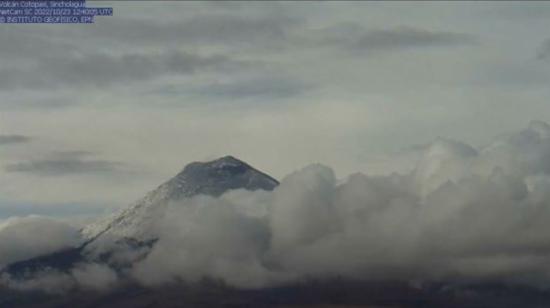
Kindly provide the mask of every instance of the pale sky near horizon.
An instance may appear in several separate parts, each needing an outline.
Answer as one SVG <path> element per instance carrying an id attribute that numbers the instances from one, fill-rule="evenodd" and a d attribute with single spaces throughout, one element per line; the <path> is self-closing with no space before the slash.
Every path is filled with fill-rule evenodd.
<path id="1" fill-rule="evenodd" d="M 550 3 L 542 2 L 269 2 L 238 2 L 234 3 L 141 1 L 91 2 L 88 6 L 114 6 L 114 17 L 98 17 L 94 25 L 0 25 L 0 218 L 33 213 L 44 215 L 84 215 L 129 204 L 181 170 L 186 163 L 198 160 L 210 160 L 229 153 L 278 178 L 315 161 L 332 167 L 340 178 L 357 171 L 367 173 L 393 171 L 380 163 L 387 154 L 428 142 L 439 136 L 460 140 L 479 147 L 495 136 L 526 127 L 530 120 L 550 121 L 550 32 Z"/>

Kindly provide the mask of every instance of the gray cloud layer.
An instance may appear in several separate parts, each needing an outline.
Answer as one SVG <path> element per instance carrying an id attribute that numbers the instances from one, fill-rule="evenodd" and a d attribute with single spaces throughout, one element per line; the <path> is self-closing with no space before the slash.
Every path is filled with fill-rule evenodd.
<path id="1" fill-rule="evenodd" d="M 27 143 L 27 142 L 31 141 L 31 138 L 27 136 L 21 135 L 0 135 L 0 145 L 16 144 L 21 143 Z"/>
<path id="2" fill-rule="evenodd" d="M 129 19 L 122 21 L 107 21 L 94 30 L 102 34 L 102 37 L 116 40 L 122 37 L 127 38 L 126 43 L 147 41 L 166 44 L 167 40 L 173 43 L 207 43 L 236 45 L 243 44 L 247 46 L 261 44 L 273 45 L 277 43 L 283 43 L 291 29 L 300 24 L 299 20 L 286 16 L 278 16 L 268 15 L 263 17 L 253 16 L 244 17 L 237 15 L 209 14 L 197 15 L 182 21 L 166 21 Z"/>
<path id="3" fill-rule="evenodd" d="M 220 55 L 214 56 L 203 56 L 185 52 L 174 51 L 168 52 L 147 54 L 139 53 L 128 53 L 120 55 L 96 54 L 88 54 L 72 57 L 55 57 L 47 58 L 26 70 L 11 68 L 5 68 L 1 73 L 0 81 L 3 87 L 10 88 L 18 87 L 27 88 L 74 85 L 103 87 L 118 83 L 147 80 L 157 77 L 174 74 L 186 75 L 206 70 L 229 70 L 245 65 L 238 61 L 234 61 L 225 56 Z"/>
<path id="4" fill-rule="evenodd" d="M 357 23 L 345 23 L 314 31 L 312 36 L 307 39 L 313 46 L 326 45 L 336 47 L 346 51 L 357 52 L 377 51 L 382 52 L 405 50 L 413 48 L 448 47 L 477 44 L 478 38 L 474 35 L 464 33 L 443 31 L 428 30 L 420 28 L 406 26 L 384 29 L 368 29 Z"/>
<path id="5" fill-rule="evenodd" d="M 367 31 L 359 37 L 357 41 L 351 44 L 351 47 L 360 50 L 390 50 L 411 48 L 418 47 L 443 46 L 453 46 L 476 43 L 475 36 L 467 34 L 452 32 L 442 32 L 426 30 L 409 27 L 401 27 L 399 28 L 384 30 L 375 30 Z"/>
<path id="6" fill-rule="evenodd" d="M 262 97 L 274 100 L 300 96 L 304 91 L 304 78 L 287 74 L 278 61 L 278 53 L 283 52 L 283 61 L 289 53 L 300 52 L 316 53 L 318 49 L 339 49 L 349 52 L 406 50 L 410 48 L 444 46 L 457 46 L 475 43 L 477 39 L 471 35 L 457 32 L 431 30 L 412 26 L 404 27 L 374 28 L 351 22 L 343 25 L 335 25 L 315 30 L 308 26 L 305 19 L 281 5 L 268 5 L 236 10 L 232 7 L 190 5 L 188 9 L 196 14 L 185 13 L 182 18 L 175 18 L 169 14 L 164 18 L 146 18 L 135 16 L 125 16 L 115 19 L 105 19 L 91 27 L 79 27 L 55 30 L 41 27 L 35 31 L 5 28 L 0 35 L 11 42 L 7 48 L 0 51 L 15 64 L 0 67 L 0 87 L 5 91 L 30 89 L 44 91 L 53 87 L 74 90 L 126 85 L 142 82 L 143 88 L 151 87 L 145 83 L 162 77 L 193 76 L 205 72 L 212 73 L 212 78 L 203 80 L 202 84 L 185 94 L 200 95 L 210 100 L 245 97 Z M 269 84 L 254 79 L 267 81 L 272 78 L 273 70 L 265 70 L 265 61 L 278 67 L 275 74 L 288 77 Z M 249 83 L 235 84 L 220 81 L 236 74 L 248 75 Z M 91 53 L 92 47 L 113 44 L 112 51 Z M 315 78 L 308 78 L 307 85 L 315 85 Z M 46 37 L 58 37 L 53 45 Z M 28 104 L 34 108 L 50 104 Z M 82 37 L 88 37 L 89 41 L 80 41 Z M 34 50 L 42 50 L 39 55 Z M 216 50 L 214 56 L 210 50 Z"/>
<path id="7" fill-rule="evenodd" d="M 19 162 L 6 165 L 5 170 L 9 172 L 29 173 L 30 174 L 42 176 L 59 176 L 75 174 L 81 175 L 90 173 L 94 174 L 101 173 L 110 173 L 118 170 L 121 165 L 120 163 L 106 160 L 97 160 L 85 158 L 92 153 L 80 151 L 70 151 L 68 152 L 58 152 L 52 153 L 51 157 L 41 159 Z"/>

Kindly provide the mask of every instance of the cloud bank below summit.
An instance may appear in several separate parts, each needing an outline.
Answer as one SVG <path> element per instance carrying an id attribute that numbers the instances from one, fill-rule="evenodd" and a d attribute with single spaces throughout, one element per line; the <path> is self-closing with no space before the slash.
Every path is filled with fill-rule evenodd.
<path id="1" fill-rule="evenodd" d="M 550 256 L 550 145 L 550 125 L 535 120 L 524 130 L 499 137 L 485 147 L 478 149 L 461 142 L 440 138 L 423 148 L 423 153 L 412 172 L 406 174 L 376 175 L 354 174 L 343 180 L 338 180 L 331 168 L 321 165 L 310 165 L 285 177 L 273 192 L 234 190 L 218 198 L 200 196 L 171 204 L 162 219 L 155 223 L 159 239 L 149 254 L 121 274 L 146 286 L 154 286 L 175 281 L 197 281 L 204 277 L 222 279 L 232 286 L 248 288 L 264 287 L 311 278 L 341 277 L 382 280 L 467 282 L 503 282 L 545 287 L 550 286 L 550 267 L 547 261 Z M 103 284 L 114 285 L 120 278 L 110 269 L 91 260 L 89 264 L 83 264 L 69 273 L 57 273 L 60 278 L 70 276 L 71 286 L 94 288 Z M 24 233 L 30 237 L 12 240 L 6 227 L 0 229 L 0 245 L 4 254 L 16 256 L 2 262 L 25 258 L 25 247 L 9 247 L 13 243 L 38 241 L 36 233 Z M 4 276 L 4 284 L 22 289 L 45 285 L 34 280 L 16 281 Z M 39 253 L 29 249 L 27 257 Z M 53 284 L 63 280 L 49 279 Z"/>

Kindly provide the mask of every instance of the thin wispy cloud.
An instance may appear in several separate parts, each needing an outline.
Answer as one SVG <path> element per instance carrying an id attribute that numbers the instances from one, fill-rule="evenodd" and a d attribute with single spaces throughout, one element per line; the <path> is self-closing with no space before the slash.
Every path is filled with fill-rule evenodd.
<path id="1" fill-rule="evenodd" d="M 230 99 L 249 98 L 269 99 L 272 98 L 285 98 L 299 95 L 313 87 L 293 78 L 261 76 L 263 77 L 247 80 L 240 80 L 209 84 L 190 91 L 192 93 L 203 96 L 213 96 Z"/>
<path id="2" fill-rule="evenodd" d="M 53 153 L 46 158 L 24 161 L 8 164 L 5 167 L 5 172 L 24 173 L 41 176 L 59 176 L 70 175 L 101 174 L 116 172 L 123 164 L 117 162 L 105 160 L 90 159 L 91 153 L 83 151 L 71 151 L 67 152 L 59 152 Z"/>
<path id="3" fill-rule="evenodd" d="M 31 137 L 22 135 L 17 135 L 13 134 L 15 135 L 0 135 L 0 146 L 2 145 L 6 145 L 24 143 L 30 142 L 32 139 Z"/>
<path id="4" fill-rule="evenodd" d="M 356 42 L 350 45 L 351 48 L 367 50 L 388 50 L 414 48 L 420 47 L 457 46 L 474 44 L 476 41 L 475 36 L 468 34 L 453 32 L 427 30 L 410 27 L 399 27 L 392 29 L 374 30 L 368 31 L 361 35 Z"/>
<path id="5" fill-rule="evenodd" d="M 383 52 L 405 50 L 416 48 L 455 47 L 465 46 L 478 44 L 478 38 L 474 35 L 465 33 L 449 31 L 440 31 L 409 26 L 405 26 L 381 28 L 367 28 L 357 23 L 348 22 L 313 31 L 311 36 L 306 37 L 306 41 L 315 46 L 324 46 L 337 48 L 353 52 L 372 52 L 376 51 Z"/>

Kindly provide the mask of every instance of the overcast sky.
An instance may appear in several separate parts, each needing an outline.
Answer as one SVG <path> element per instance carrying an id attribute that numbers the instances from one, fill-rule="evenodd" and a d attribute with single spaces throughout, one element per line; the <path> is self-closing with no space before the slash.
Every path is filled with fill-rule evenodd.
<path id="1" fill-rule="evenodd" d="M 333 167 L 340 178 L 357 171 L 368 173 L 390 172 L 397 166 L 385 164 L 379 158 L 442 136 L 481 146 L 494 136 L 524 127 L 531 119 L 550 121 L 550 32 L 550 2 L 429 3 L 367 2 L 236 3 L 119 1 L 115 2 L 89 2 L 89 6 L 114 6 L 114 17 L 98 17 L 94 25 L 0 25 L 0 218 L 33 213 L 48 215 L 87 215 L 131 203 L 193 161 L 214 159 L 229 153 L 278 178 L 310 163 L 319 162 Z"/>

